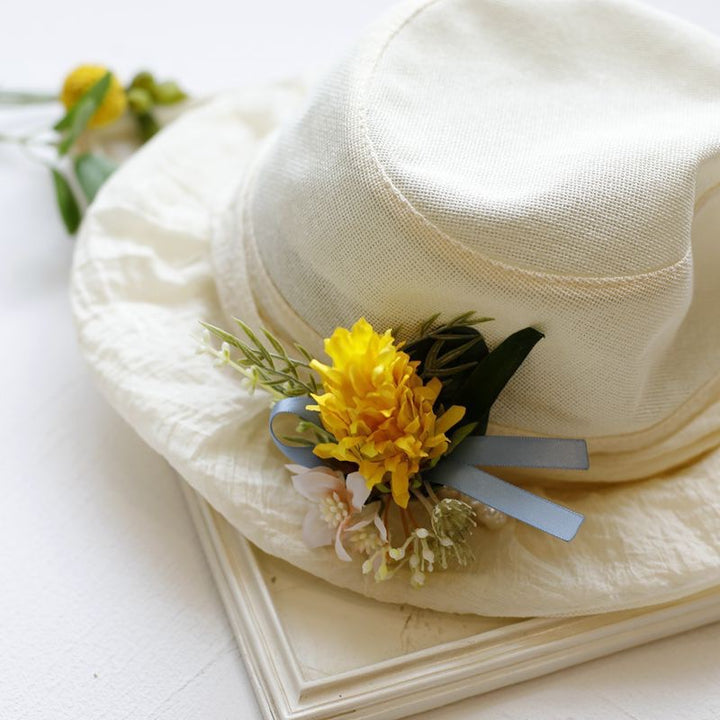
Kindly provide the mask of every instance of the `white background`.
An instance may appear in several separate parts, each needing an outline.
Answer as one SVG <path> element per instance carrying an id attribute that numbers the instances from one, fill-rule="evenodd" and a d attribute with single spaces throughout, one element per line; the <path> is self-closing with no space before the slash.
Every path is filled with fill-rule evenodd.
<path id="1" fill-rule="evenodd" d="M 173 472 L 115 415 L 94 390 L 75 344 L 66 293 L 73 243 L 65 235 L 56 215 L 47 172 L 14 148 L 0 147 L 0 594 L 0 716 L 1 720 L 242 719 L 259 717 L 249 683 Z M 0 87 L 55 89 L 68 69 L 81 61 L 101 61 L 126 78 L 142 66 L 179 79 L 196 94 L 276 78 L 329 64 L 372 18 L 391 3 L 386 0 L 294 0 L 171 2 L 128 0 L 113 5 L 95 0 L 5 2 L 0 23 Z M 720 717 L 720 625 L 714 625 L 423 715 L 424 720 L 523 718 L 565 720 L 572 718 L 713 719 Z M 651 4 L 671 10 L 720 34 L 720 9 L 714 0 L 656 0 Z M 17 119 L 0 111 L 0 130 L 17 126 Z"/>

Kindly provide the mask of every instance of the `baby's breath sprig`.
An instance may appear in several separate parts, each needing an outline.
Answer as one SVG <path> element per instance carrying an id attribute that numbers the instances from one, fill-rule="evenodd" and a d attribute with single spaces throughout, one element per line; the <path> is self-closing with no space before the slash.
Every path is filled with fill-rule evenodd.
<path id="1" fill-rule="evenodd" d="M 259 386 L 271 393 L 275 399 L 316 394 L 319 390 L 316 378 L 309 364 L 313 357 L 297 342 L 294 346 L 304 359 L 290 357 L 281 342 L 265 328 L 261 330 L 267 342 L 263 342 L 249 326 L 235 317 L 235 321 L 242 330 L 248 341 L 209 323 L 201 322 L 206 331 L 223 342 L 219 351 L 208 343 L 204 343 L 201 349 L 216 356 L 218 360 L 238 371 L 248 379 L 252 388 Z M 233 357 L 230 348 L 234 348 L 240 352 Z"/>

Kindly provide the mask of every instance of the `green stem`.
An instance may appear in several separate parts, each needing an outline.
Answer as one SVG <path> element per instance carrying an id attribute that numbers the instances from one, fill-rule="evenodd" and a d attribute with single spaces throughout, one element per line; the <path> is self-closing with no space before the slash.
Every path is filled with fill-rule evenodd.
<path id="1" fill-rule="evenodd" d="M 53 103 L 58 102 L 58 96 L 55 94 L 30 92 L 16 91 L 0 91 L 0 104 L 11 105 L 42 104 Z"/>
<path id="2" fill-rule="evenodd" d="M 292 358 L 268 351 L 271 358 L 279 360 L 286 361 L 290 360 L 293 366 L 302 367 L 309 370 L 313 370 L 312 369 L 309 364 L 295 358 Z"/>
<path id="3" fill-rule="evenodd" d="M 56 143 L 51 141 L 45 141 L 32 136 L 17 136 L 0 133 L 0 142 L 15 144 L 24 146 L 43 145 L 50 147 L 56 145 Z"/>
<path id="4" fill-rule="evenodd" d="M 416 490 L 412 490 L 412 494 L 419 500 L 426 511 L 431 518 L 433 507 L 423 495 Z"/>
<path id="5" fill-rule="evenodd" d="M 267 380 L 271 379 L 267 376 L 270 374 L 277 376 L 281 379 L 292 383 L 296 383 L 310 394 L 314 391 L 305 383 L 289 374 L 276 369 L 266 369 L 259 365 L 254 367 L 256 367 L 260 373 L 264 375 Z"/>

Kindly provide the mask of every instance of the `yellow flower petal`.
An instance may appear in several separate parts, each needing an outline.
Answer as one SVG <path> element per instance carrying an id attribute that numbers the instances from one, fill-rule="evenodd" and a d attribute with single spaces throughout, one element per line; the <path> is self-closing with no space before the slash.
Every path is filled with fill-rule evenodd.
<path id="1" fill-rule="evenodd" d="M 438 420 L 432 408 L 443 386 L 439 379 L 432 379 L 425 386 L 417 373 L 418 363 L 402 352 L 389 331 L 379 335 L 364 318 L 360 318 L 351 329 L 337 328 L 323 345 L 332 362 L 330 366 L 314 360 L 310 366 L 320 375 L 325 393 L 312 396 L 316 404 L 307 407 L 320 413 L 322 425 L 337 439 L 337 443 L 326 443 L 316 446 L 315 453 L 321 457 L 355 462 L 370 486 L 389 479 L 395 502 L 405 508 L 409 500 L 409 479 L 420 471 L 422 462 L 445 452 L 449 442 L 444 432 L 462 418 L 465 409 L 453 406 Z"/>
<path id="2" fill-rule="evenodd" d="M 464 407 L 455 405 L 451 407 L 436 421 L 435 428 L 436 433 L 444 434 L 464 417 L 466 411 Z"/>

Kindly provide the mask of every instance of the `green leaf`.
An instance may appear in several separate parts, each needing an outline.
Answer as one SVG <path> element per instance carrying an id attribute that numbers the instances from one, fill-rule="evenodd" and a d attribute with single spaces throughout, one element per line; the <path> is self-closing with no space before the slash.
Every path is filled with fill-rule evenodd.
<path id="1" fill-rule="evenodd" d="M 81 218 L 81 213 L 73 192 L 66 178 L 55 168 L 51 168 L 51 171 L 54 183 L 56 199 L 60 213 L 68 233 L 73 235 L 79 226 Z"/>
<path id="2" fill-rule="evenodd" d="M 61 131 L 69 129 L 73 124 L 75 115 L 77 114 L 79 104 L 84 100 L 98 101 L 98 106 L 101 104 L 110 86 L 111 80 L 111 73 L 107 72 L 84 94 L 79 99 L 54 126 L 54 130 Z"/>
<path id="3" fill-rule="evenodd" d="M 142 142 L 146 142 L 154 136 L 160 130 L 160 126 L 154 116 L 151 112 L 137 114 L 136 117 Z"/>
<path id="4" fill-rule="evenodd" d="M 79 184 L 86 198 L 88 203 L 92 202 L 100 188 L 104 183 L 117 168 L 117 164 L 104 156 L 88 153 L 79 156 L 75 159 L 74 166 L 76 176 Z"/>
<path id="5" fill-rule="evenodd" d="M 112 75 L 108 71 L 92 86 L 81 97 L 55 125 L 54 129 L 64 134 L 63 138 L 58 147 L 58 151 L 61 155 L 65 155 L 86 128 L 88 123 L 102 103 L 110 87 Z"/>
<path id="6" fill-rule="evenodd" d="M 544 335 L 534 328 L 528 327 L 509 336 L 496 348 L 480 361 L 475 369 L 455 393 L 452 402 L 466 407 L 465 424 L 479 421 L 481 430 L 485 424 L 484 420 L 496 399 L 535 345 Z"/>
<path id="7" fill-rule="evenodd" d="M 93 102 L 80 100 L 76 105 L 77 111 L 73 117 L 73 122 L 69 130 L 58 146 L 58 151 L 61 156 L 67 154 L 70 149 L 86 128 L 88 123 L 98 107 Z"/>

